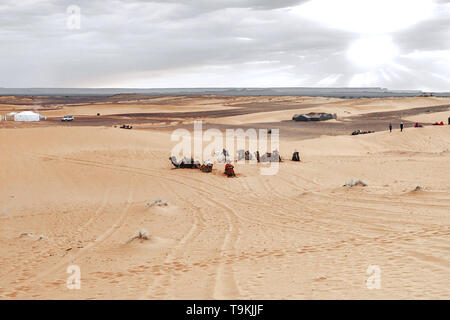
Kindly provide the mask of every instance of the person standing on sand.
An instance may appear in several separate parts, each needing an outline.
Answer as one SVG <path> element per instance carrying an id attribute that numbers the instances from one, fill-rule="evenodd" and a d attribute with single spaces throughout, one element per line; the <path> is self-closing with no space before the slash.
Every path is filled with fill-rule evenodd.
<path id="1" fill-rule="evenodd" d="M 390 132 L 392 132 L 392 122 L 391 124 L 390 122 L 389 127 Z"/>
<path id="2" fill-rule="evenodd" d="M 404 126 L 403 122 L 402 121 L 400 124 L 400 129 L 402 133 Z"/>

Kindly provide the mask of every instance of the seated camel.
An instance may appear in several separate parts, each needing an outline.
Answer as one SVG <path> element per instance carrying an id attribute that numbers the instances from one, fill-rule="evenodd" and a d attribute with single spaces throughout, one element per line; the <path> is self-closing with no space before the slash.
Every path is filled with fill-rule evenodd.
<path id="1" fill-rule="evenodd" d="M 225 169 L 224 173 L 229 177 L 235 177 L 234 168 L 234 166 L 232 164 L 228 163 L 225 165 Z"/>
<path id="2" fill-rule="evenodd" d="M 206 161 L 205 161 L 203 165 L 200 168 L 201 171 L 207 173 L 212 172 L 213 164 L 213 162 L 208 160 Z"/>
<path id="3" fill-rule="evenodd" d="M 192 158 L 189 159 L 185 157 L 179 162 L 177 161 L 175 156 L 172 156 L 168 159 L 170 159 L 173 165 L 177 168 L 184 168 L 199 169 L 200 167 L 200 163 Z"/>
<path id="4" fill-rule="evenodd" d="M 260 157 L 260 162 L 281 162 L 282 160 L 280 155 L 278 151 L 277 152 L 276 150 L 271 153 L 270 152 L 266 152 L 263 156 Z"/>
<path id="5" fill-rule="evenodd" d="M 299 153 L 300 152 L 296 151 L 293 153 L 292 160 L 293 161 L 300 161 Z"/>
<path id="6" fill-rule="evenodd" d="M 226 154 L 223 153 L 223 151 L 215 151 L 214 154 L 215 162 L 222 163 L 226 162 Z"/>
<path id="7" fill-rule="evenodd" d="M 243 160 L 249 161 L 253 159 L 253 157 L 250 151 L 245 151 L 241 149 L 237 151 L 237 159 L 238 161 Z"/>
<path id="8" fill-rule="evenodd" d="M 282 162 L 282 159 L 280 154 L 279 154 L 278 150 L 274 150 L 272 153 L 271 158 L 271 162 Z"/>
<path id="9" fill-rule="evenodd" d="M 180 168 L 181 162 L 177 162 L 176 158 L 175 156 L 171 156 L 169 159 L 169 161 L 170 159 L 175 168 Z"/>
<path id="10" fill-rule="evenodd" d="M 243 160 L 246 158 L 246 154 L 245 150 L 241 150 L 243 149 L 239 150 L 238 149 L 237 154 L 238 158 L 237 159 L 238 161 Z"/>

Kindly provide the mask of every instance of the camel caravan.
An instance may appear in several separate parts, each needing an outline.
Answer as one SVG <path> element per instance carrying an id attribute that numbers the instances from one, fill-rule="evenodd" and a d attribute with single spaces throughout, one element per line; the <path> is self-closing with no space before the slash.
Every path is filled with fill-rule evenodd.
<path id="1" fill-rule="evenodd" d="M 237 150 L 237 161 L 256 161 L 257 163 L 276 162 L 284 162 L 278 150 L 276 150 L 260 155 L 259 151 L 254 152 L 253 154 L 249 151 L 241 150 Z M 174 167 L 177 169 L 198 169 L 204 173 L 208 173 L 212 172 L 214 164 L 213 160 L 207 160 L 202 164 L 198 161 L 193 159 L 192 157 L 188 158 L 184 157 L 178 162 L 175 156 L 171 156 L 169 159 Z M 228 177 L 237 177 L 234 171 L 234 167 L 231 163 L 231 160 L 228 151 L 224 149 L 221 151 L 215 151 L 214 156 L 215 162 L 220 163 L 225 163 L 224 174 Z M 294 151 L 291 161 L 300 162 L 299 151 Z"/>

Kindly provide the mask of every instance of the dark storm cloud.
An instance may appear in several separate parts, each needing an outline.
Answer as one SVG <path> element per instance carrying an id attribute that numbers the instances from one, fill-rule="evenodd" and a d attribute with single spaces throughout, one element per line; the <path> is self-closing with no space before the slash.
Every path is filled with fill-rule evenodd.
<path id="1" fill-rule="evenodd" d="M 345 53 L 350 44 L 361 36 L 356 33 L 330 28 L 323 24 L 300 17 L 292 13 L 291 8 L 306 1 L 206 0 L 178 1 L 159 1 L 119 0 L 104 1 L 32 0 L 17 1 L 5 0 L 0 5 L 0 39 L 2 46 L 0 53 L 0 87 L 65 87 L 126 86 L 154 87 L 169 86 L 310 86 L 323 85 L 348 86 L 355 74 L 365 72 L 355 68 Z M 400 62 L 408 64 L 375 83 L 366 84 L 395 88 L 432 87 L 441 90 L 450 83 L 445 82 L 450 66 L 442 67 L 442 55 L 434 51 L 449 50 L 449 22 L 448 11 L 442 10 L 440 14 L 400 32 L 396 32 L 392 35 L 401 50 Z M 66 29 L 67 9 L 71 4 L 81 7 L 81 30 Z M 422 75 L 411 73 L 411 67 L 420 68 Z M 424 62 L 427 58 L 434 60 L 428 61 L 429 69 Z M 441 1 L 440 5 L 447 9 L 447 4 Z"/>

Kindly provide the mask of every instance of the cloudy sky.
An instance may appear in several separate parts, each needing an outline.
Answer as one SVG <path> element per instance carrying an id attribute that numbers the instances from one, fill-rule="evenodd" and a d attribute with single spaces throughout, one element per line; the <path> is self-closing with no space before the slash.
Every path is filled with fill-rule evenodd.
<path id="1" fill-rule="evenodd" d="M 394 89 L 419 89 L 427 91 L 450 91 L 450 1 L 436 0 L 288 0 L 158 0 L 154 1 L 134 0 L 0 0 L 0 87 L 122 87 L 150 88 L 173 87 L 277 87 L 284 86 L 339 87 L 379 86 Z"/>

